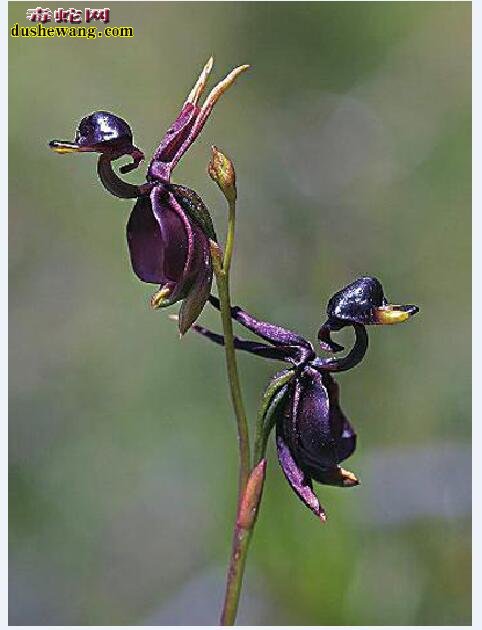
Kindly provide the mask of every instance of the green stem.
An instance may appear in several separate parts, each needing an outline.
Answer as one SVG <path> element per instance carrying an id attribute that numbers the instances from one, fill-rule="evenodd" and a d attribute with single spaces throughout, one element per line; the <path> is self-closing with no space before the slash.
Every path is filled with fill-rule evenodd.
<path id="1" fill-rule="evenodd" d="M 242 585 L 242 581 L 246 563 L 248 550 L 254 524 L 248 529 L 243 528 L 236 525 L 234 529 L 233 536 L 232 550 L 226 585 L 225 599 L 220 621 L 220 625 L 234 625 L 238 609 L 240 594 Z"/>
<path id="2" fill-rule="evenodd" d="M 225 342 L 224 341 L 227 370 L 232 402 L 236 418 L 238 434 L 238 440 L 240 460 L 239 483 L 239 497 L 241 497 L 248 478 L 250 467 L 250 454 L 248 425 L 243 403 L 235 353 L 234 345 L 229 285 L 229 279 L 223 268 L 221 269 L 215 269 L 219 297 L 222 323 Z"/>
<path id="3" fill-rule="evenodd" d="M 240 384 L 234 347 L 228 275 L 215 264 L 214 266 L 216 275 L 220 304 L 221 316 L 225 341 L 226 364 L 231 393 L 232 402 L 237 422 L 239 453 L 240 459 L 237 512 L 238 515 L 242 499 L 248 480 L 250 468 L 250 452 L 248 426 L 241 395 Z M 224 625 L 233 625 L 236 617 L 250 537 L 251 529 L 247 530 L 239 527 L 236 519 L 233 535 L 232 549 L 226 584 L 225 598 L 220 623 Z"/>
<path id="4" fill-rule="evenodd" d="M 239 523 L 239 515 L 244 494 L 247 487 L 250 470 L 250 450 L 248 425 L 243 403 L 234 345 L 229 279 L 229 274 L 233 252 L 235 229 L 235 199 L 228 201 L 229 208 L 228 225 L 224 257 L 222 260 L 220 248 L 213 243 L 211 249 L 214 270 L 216 278 L 220 303 L 220 307 L 223 330 L 227 372 L 231 395 L 237 426 L 240 463 L 239 472 L 237 515 L 233 535 L 232 549 L 226 584 L 225 598 L 221 618 L 221 625 L 234 625 L 239 603 L 239 599 L 253 522 L 248 528 Z"/>
<path id="5" fill-rule="evenodd" d="M 224 257 L 223 264 L 223 270 L 228 278 L 229 280 L 229 275 L 234 247 L 235 225 L 236 212 L 235 211 L 235 199 L 228 199 L 228 207 L 229 211 L 228 218 L 228 223 L 226 241 Z"/>

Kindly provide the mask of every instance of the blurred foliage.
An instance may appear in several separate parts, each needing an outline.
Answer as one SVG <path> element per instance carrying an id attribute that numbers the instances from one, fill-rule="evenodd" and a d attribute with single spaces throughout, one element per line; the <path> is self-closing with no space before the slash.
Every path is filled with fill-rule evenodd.
<path id="1" fill-rule="evenodd" d="M 359 449 L 347 466 L 365 479 L 381 452 L 470 444 L 471 7 L 467 2 L 255 3 L 111 3 L 111 25 L 134 26 L 135 39 L 10 39 L 9 63 L 10 331 L 10 620 L 17 624 L 142 624 L 170 601 L 190 578 L 227 562 L 235 500 L 237 451 L 221 350 L 190 334 L 181 341 L 165 312 L 150 312 L 147 299 L 154 288 L 139 282 L 131 271 L 124 234 L 131 203 L 107 196 L 95 178 L 95 158 L 91 155 L 59 157 L 48 152 L 48 139 L 72 137 L 79 118 L 96 109 L 110 109 L 129 120 L 137 143 L 149 155 L 174 117 L 208 55 L 215 54 L 214 81 L 240 62 L 253 66 L 221 101 L 199 140 L 175 172 L 175 180 L 197 190 L 211 208 L 221 234 L 225 216 L 222 198 L 205 173 L 212 143 L 226 151 L 235 161 L 239 194 L 238 229 L 233 282 L 234 300 L 260 316 L 286 325 L 314 339 L 329 295 L 361 273 L 380 276 L 390 299 L 420 304 L 421 313 L 406 326 L 371 331 L 371 347 L 364 365 L 341 378 L 343 407 L 359 432 Z M 353 490 L 317 487 L 330 519 L 324 528 L 294 497 L 281 473 L 271 444 L 266 492 L 249 560 L 247 589 L 257 575 L 268 610 L 267 619 L 250 618 L 250 623 L 295 624 L 469 624 L 471 614 L 470 507 L 456 509 L 450 502 L 450 470 L 440 499 L 441 513 L 412 515 L 388 524 L 370 509 L 370 483 Z M 240 363 L 248 410 L 253 418 L 262 388 L 277 366 L 243 356 Z M 27 3 L 9 3 L 9 24 L 26 25 Z M 419 487 L 404 487 L 403 473 L 392 496 L 421 492 Z M 219 330 L 216 315 L 206 309 L 202 320 Z M 424 477 L 426 492 L 439 492 L 436 480 Z M 470 491 L 469 466 L 460 483 Z"/>

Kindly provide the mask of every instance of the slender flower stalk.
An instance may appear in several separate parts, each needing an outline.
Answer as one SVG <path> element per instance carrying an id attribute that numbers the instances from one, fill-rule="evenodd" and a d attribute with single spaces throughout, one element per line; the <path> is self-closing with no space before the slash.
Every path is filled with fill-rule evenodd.
<path id="1" fill-rule="evenodd" d="M 226 364 L 232 402 L 237 425 L 240 462 L 239 481 L 239 503 L 248 479 L 250 467 L 250 452 L 248 426 L 246 414 L 242 398 L 240 382 L 234 345 L 234 337 L 231 316 L 231 309 L 229 277 L 230 258 L 226 259 L 227 248 L 223 260 L 220 247 L 211 241 L 211 254 L 213 262 L 213 267 L 218 289 L 222 324 L 225 341 L 225 348 Z M 227 232 L 234 233 L 234 227 Z M 234 217 L 230 223 L 234 224 Z"/>
<path id="2" fill-rule="evenodd" d="M 237 425 L 239 453 L 239 471 L 237 513 L 233 534 L 232 548 L 227 577 L 224 603 L 220 621 L 221 625 L 234 625 L 239 603 L 239 599 L 249 543 L 254 523 L 239 525 L 239 516 L 248 485 L 250 466 L 250 450 L 248 425 L 243 402 L 235 352 L 233 329 L 231 317 L 231 309 L 229 279 L 230 255 L 226 258 L 226 253 L 232 252 L 232 248 L 226 248 L 223 264 L 219 255 L 219 248 L 212 246 L 211 251 L 218 291 L 223 331 L 227 371 L 233 407 Z M 230 216 L 228 232 L 231 236 L 231 243 L 234 236 L 234 213 L 230 212 Z"/>
<path id="3" fill-rule="evenodd" d="M 256 514 L 262 491 L 266 465 L 265 461 L 250 472 L 251 463 L 248 424 L 242 398 L 235 351 L 235 346 L 231 313 L 232 309 L 230 295 L 230 271 L 234 247 L 236 211 L 236 189 L 234 168 L 231 161 L 216 147 L 212 147 L 212 158 L 208 168 L 209 175 L 218 185 L 226 198 L 228 209 L 227 231 L 224 258 L 217 243 L 211 243 L 211 254 L 219 297 L 219 304 L 224 335 L 224 343 L 228 378 L 237 425 L 239 452 L 239 476 L 237 514 L 233 532 L 232 548 L 226 583 L 225 598 L 220 621 L 221 625 L 233 625 L 236 617 L 249 544 L 256 516 L 248 518 L 248 513 Z"/>

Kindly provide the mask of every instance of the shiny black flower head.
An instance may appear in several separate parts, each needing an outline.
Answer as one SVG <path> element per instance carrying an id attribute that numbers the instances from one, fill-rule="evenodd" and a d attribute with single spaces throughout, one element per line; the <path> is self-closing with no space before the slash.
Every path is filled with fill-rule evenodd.
<path id="1" fill-rule="evenodd" d="M 143 153 L 133 144 L 133 136 L 131 128 L 125 120 L 107 111 L 96 111 L 81 120 L 77 129 L 74 141 L 52 140 L 49 145 L 55 152 L 60 153 L 95 152 L 107 155 L 112 159 L 116 159 L 124 155 L 132 155 L 134 163 L 120 170 L 124 173 L 135 168 L 144 157 Z"/>
<path id="2" fill-rule="evenodd" d="M 125 148 L 129 148 L 133 146 L 133 137 L 131 129 L 127 122 L 121 118 L 107 111 L 97 111 L 83 118 L 79 125 L 73 142 L 54 140 L 49 145 L 59 153 L 79 152 L 83 151 L 92 152 L 102 152 L 112 150 L 119 150 Z"/>
<path id="3" fill-rule="evenodd" d="M 330 339 L 330 332 L 339 330 L 346 326 L 367 325 L 390 325 L 400 323 L 405 321 L 419 310 L 417 306 L 411 305 L 395 305 L 389 304 L 384 294 L 383 287 L 377 278 L 367 276 L 358 279 L 334 294 L 328 302 L 327 311 L 328 319 L 319 330 L 318 337 L 323 349 L 328 349 L 335 352 L 344 349 Z"/>
<path id="4" fill-rule="evenodd" d="M 102 148 L 106 146 L 115 147 L 132 146 L 133 142 L 132 132 L 130 126 L 121 118 L 109 112 L 103 111 L 98 111 L 82 119 L 77 130 L 75 141 L 80 147 L 97 147 Z"/>

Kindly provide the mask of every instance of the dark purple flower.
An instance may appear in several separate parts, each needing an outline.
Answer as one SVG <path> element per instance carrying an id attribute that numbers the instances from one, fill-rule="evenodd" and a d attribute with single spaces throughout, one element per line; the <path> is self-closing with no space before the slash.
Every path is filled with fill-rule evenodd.
<path id="1" fill-rule="evenodd" d="M 176 119 L 165 134 L 148 167 L 146 182 L 139 186 L 124 182 L 113 170 L 112 161 L 126 155 L 132 156 L 134 162 L 119 169 L 124 173 L 136 168 L 145 156 L 134 146 L 130 127 L 124 120 L 108 112 L 95 112 L 81 121 L 74 142 L 53 141 L 49 144 L 58 153 L 87 152 L 99 152 L 98 175 L 105 188 L 119 198 L 137 198 L 127 225 L 127 239 L 133 270 L 142 282 L 160 284 L 160 289 L 152 296 L 151 305 L 156 308 L 168 306 L 182 300 L 179 321 L 180 333 L 186 332 L 199 315 L 209 295 L 213 276 L 209 240 L 217 241 L 210 215 L 200 197 L 190 189 L 170 182 L 172 171 L 200 133 L 218 99 L 247 66 L 236 68 L 212 90 L 201 107 L 198 103 L 212 67 L 212 58 L 206 65 Z"/>
<path id="2" fill-rule="evenodd" d="M 273 378 L 268 388 L 283 381 L 283 385 L 275 389 L 267 410 L 265 421 L 268 430 L 275 424 L 278 456 L 283 471 L 290 485 L 297 495 L 322 521 L 326 520 L 326 514 L 313 490 L 313 481 L 328 485 L 351 487 L 359 483 L 355 475 L 340 466 L 356 449 L 356 433 L 340 407 L 338 386 L 330 373 L 349 369 L 361 361 L 367 349 L 368 341 L 365 324 L 394 323 L 405 320 L 419 310 L 414 306 L 392 306 L 387 304 L 381 285 L 375 278 L 360 278 L 333 296 L 328 305 L 328 319 L 320 335 L 324 349 L 343 349 L 331 340 L 329 333 L 348 325 L 354 326 L 356 335 L 353 347 L 345 357 L 318 358 L 311 343 L 295 332 L 257 319 L 239 307 L 233 307 L 231 315 L 238 322 L 268 343 L 235 338 L 235 348 L 260 356 L 289 363 L 291 367 Z M 194 330 L 220 345 L 224 343 L 223 337 L 203 327 L 194 326 Z M 219 309 L 219 301 L 211 295 L 211 304 Z"/>
<path id="3" fill-rule="evenodd" d="M 356 447 L 356 433 L 340 408 L 338 397 L 338 386 L 329 373 L 321 373 L 308 364 L 295 373 L 284 394 L 277 402 L 273 411 L 276 425 L 276 440 L 279 460 L 284 473 L 290 485 L 298 496 L 322 521 L 326 520 L 326 514 L 313 490 L 312 480 L 323 484 L 347 487 L 357 485 L 358 481 L 354 474 L 338 466 L 353 453 Z"/>

